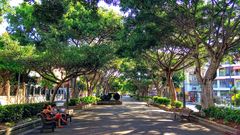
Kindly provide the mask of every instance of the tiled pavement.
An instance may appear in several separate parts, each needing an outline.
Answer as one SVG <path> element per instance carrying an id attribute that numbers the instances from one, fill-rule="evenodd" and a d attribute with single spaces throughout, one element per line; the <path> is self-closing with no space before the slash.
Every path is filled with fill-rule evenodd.
<path id="1" fill-rule="evenodd" d="M 41 134 L 58 135 L 115 135 L 122 134 L 135 135 L 141 134 L 146 135 L 150 134 L 169 135 L 221 135 L 222 133 L 210 128 L 194 123 L 190 123 L 183 121 L 182 122 L 178 121 L 174 121 L 173 118 L 172 113 L 166 112 L 155 107 L 149 107 L 143 102 L 137 102 L 126 96 L 123 100 L 123 105 L 110 106 L 110 105 L 95 106 L 91 109 L 81 112 L 79 116 L 74 118 L 72 123 L 68 125 L 61 129 L 56 129 L 55 133 L 40 133 L 39 129 L 35 129 L 27 133 L 23 133 L 26 135 L 37 135 Z"/>

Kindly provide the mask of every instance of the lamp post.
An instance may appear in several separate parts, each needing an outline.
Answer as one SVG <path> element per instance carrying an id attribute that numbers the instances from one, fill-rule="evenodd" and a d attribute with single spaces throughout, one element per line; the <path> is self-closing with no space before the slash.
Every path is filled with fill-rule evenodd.
<path id="1" fill-rule="evenodd" d="M 183 68 L 183 77 L 184 77 L 182 90 L 183 96 L 183 107 L 186 108 L 186 104 L 185 91 L 185 70 Z"/>
<path id="2" fill-rule="evenodd" d="M 67 110 L 69 108 L 69 104 L 68 106 L 69 102 L 69 85 L 70 85 L 68 80 L 67 85 L 67 92 L 66 90 L 67 94 L 66 102 Z"/>

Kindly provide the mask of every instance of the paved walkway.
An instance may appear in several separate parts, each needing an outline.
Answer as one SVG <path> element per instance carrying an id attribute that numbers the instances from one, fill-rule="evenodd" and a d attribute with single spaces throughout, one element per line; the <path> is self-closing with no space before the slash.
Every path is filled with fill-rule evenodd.
<path id="1" fill-rule="evenodd" d="M 217 131 L 195 123 L 190 123 L 183 121 L 184 122 L 177 121 L 173 121 L 173 117 L 171 113 L 161 110 L 155 107 L 147 107 L 144 102 L 137 102 L 128 97 L 125 96 L 123 105 L 113 106 L 106 105 L 102 106 L 96 106 L 92 109 L 87 110 L 80 113 L 80 116 L 74 118 L 72 123 L 66 126 L 62 129 L 58 129 L 53 133 L 45 133 L 43 134 L 60 135 L 107 135 L 130 134 L 128 135 L 137 134 L 141 134 L 146 135 L 150 134 L 169 135 L 219 135 L 223 134 Z M 39 134 L 39 128 L 27 134 L 28 135 L 35 135 Z"/>

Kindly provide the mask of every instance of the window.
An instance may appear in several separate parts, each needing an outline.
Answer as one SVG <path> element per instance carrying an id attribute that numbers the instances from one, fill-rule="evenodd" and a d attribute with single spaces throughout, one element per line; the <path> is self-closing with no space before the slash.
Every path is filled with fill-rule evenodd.
<path id="1" fill-rule="evenodd" d="M 232 82 L 234 82 L 229 80 L 231 79 L 222 79 L 224 80 L 219 80 L 220 82 L 220 87 L 223 88 L 229 88 L 231 83 Z"/>
<path id="2" fill-rule="evenodd" d="M 217 80 L 214 80 L 213 83 L 213 88 L 217 88 L 218 87 L 217 84 Z"/>
<path id="3" fill-rule="evenodd" d="M 220 68 L 219 71 L 219 76 L 225 76 L 225 72 L 226 72 L 224 68 Z"/>
<path id="4" fill-rule="evenodd" d="M 240 75 L 240 69 L 236 69 L 235 72 L 236 77 L 237 76 Z"/>
<path id="5" fill-rule="evenodd" d="M 236 87 L 239 88 L 240 86 L 240 80 L 235 80 L 236 82 Z"/>

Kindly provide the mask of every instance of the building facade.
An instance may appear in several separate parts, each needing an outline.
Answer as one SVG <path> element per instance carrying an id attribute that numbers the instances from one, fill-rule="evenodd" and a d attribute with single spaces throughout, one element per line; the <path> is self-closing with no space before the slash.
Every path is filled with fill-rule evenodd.
<path id="1" fill-rule="evenodd" d="M 236 63 L 238 64 L 222 64 L 218 69 L 216 73 L 216 77 L 213 83 L 214 97 L 219 99 L 222 101 L 224 101 L 229 102 L 230 98 L 230 94 L 233 89 L 235 89 L 240 90 L 240 63 Z M 186 70 L 185 69 L 185 74 L 186 78 L 184 84 L 184 86 L 189 98 L 188 100 L 194 102 L 200 102 L 201 96 L 201 88 L 197 80 L 196 76 L 194 72 L 194 68 L 190 68 Z M 204 70 L 206 71 L 206 69 L 204 69 L 203 68 L 203 72 L 204 74 Z"/>

